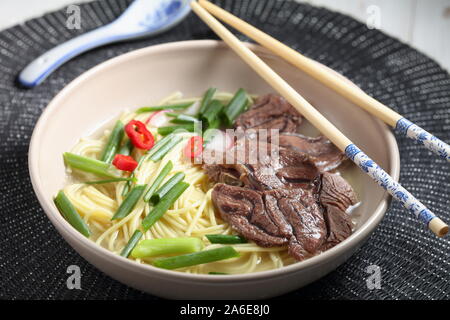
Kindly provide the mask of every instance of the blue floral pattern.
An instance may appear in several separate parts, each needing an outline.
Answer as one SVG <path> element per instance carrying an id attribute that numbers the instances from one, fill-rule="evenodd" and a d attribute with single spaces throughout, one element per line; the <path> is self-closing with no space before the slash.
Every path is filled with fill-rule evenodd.
<path id="1" fill-rule="evenodd" d="M 161 2 L 161 6 L 157 8 L 144 16 L 146 17 L 141 21 L 139 23 L 141 26 L 150 29 L 155 28 L 159 28 L 162 22 L 166 23 L 167 20 L 173 19 L 174 14 L 179 10 L 182 5 L 182 1 L 178 0 L 174 1 Z"/>
<path id="2" fill-rule="evenodd" d="M 400 201 L 405 208 L 423 222 L 428 225 L 431 220 L 436 217 L 433 213 L 429 210 L 417 199 L 405 189 L 363 152 L 354 144 L 351 144 L 346 147 L 345 151 L 347 156 L 365 172 L 370 176 L 381 186 L 389 192 L 396 200 Z"/>
<path id="3" fill-rule="evenodd" d="M 450 162 L 450 147 L 448 144 L 437 138 L 428 132 L 404 118 L 397 121 L 396 129 L 399 133 L 417 141 L 420 144 L 424 146 L 431 151 L 438 155 L 442 158 Z"/>

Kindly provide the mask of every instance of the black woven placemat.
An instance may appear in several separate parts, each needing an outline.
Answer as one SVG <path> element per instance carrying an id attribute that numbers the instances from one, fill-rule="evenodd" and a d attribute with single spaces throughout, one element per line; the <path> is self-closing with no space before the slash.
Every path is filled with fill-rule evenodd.
<path id="1" fill-rule="evenodd" d="M 32 130 L 39 116 L 52 97 L 78 75 L 101 62 L 125 52 L 159 43 L 192 39 L 217 38 L 193 13 L 176 28 L 155 38 L 107 46 L 82 55 L 63 66 L 40 86 L 32 90 L 20 89 L 15 82 L 16 76 L 29 61 L 56 45 L 82 33 L 110 22 L 122 12 L 131 1 L 125 0 L 101 0 L 81 5 L 82 30 L 70 30 L 66 28 L 66 10 L 61 10 L 0 32 L 0 242 L 0 299 L 158 299 L 117 282 L 90 265 L 73 250 L 56 231 L 44 214 L 32 190 L 27 167 L 27 151 Z M 342 73 L 380 101 L 394 108 L 414 122 L 450 143 L 450 76 L 432 60 L 406 45 L 376 30 L 372 30 L 351 18 L 325 9 L 287 1 L 253 0 L 223 0 L 216 3 L 276 37 L 290 46 Z M 338 269 L 315 283 L 279 298 L 328 299 L 450 299 L 450 239 L 437 239 L 395 202 L 379 227 L 363 247 Z M 450 165 L 403 137 L 398 139 L 402 162 L 401 183 L 446 221 L 450 221 Z M 82 290 L 68 290 L 66 268 L 71 265 L 78 265 L 82 272 Z M 381 271 L 381 289 L 369 290 L 366 279 L 372 274 L 370 265 L 378 265 Z"/>

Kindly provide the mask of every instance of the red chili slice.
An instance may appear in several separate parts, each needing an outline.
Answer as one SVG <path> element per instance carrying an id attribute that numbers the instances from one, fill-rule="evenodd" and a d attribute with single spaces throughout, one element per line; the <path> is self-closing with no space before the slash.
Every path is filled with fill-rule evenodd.
<path id="1" fill-rule="evenodd" d="M 113 165 L 118 169 L 124 171 L 129 171 L 131 172 L 135 170 L 139 163 L 130 156 L 120 154 L 116 154 L 112 162 Z"/>
<path id="2" fill-rule="evenodd" d="M 153 127 L 160 127 L 168 124 L 166 124 L 169 120 L 165 113 L 172 112 L 172 110 L 170 109 L 167 109 L 158 111 L 152 113 L 146 121 L 145 123 L 148 124 Z"/>
<path id="3" fill-rule="evenodd" d="M 184 155 L 188 158 L 189 158 L 193 159 L 199 155 L 203 152 L 203 138 L 200 136 L 193 136 L 188 142 L 184 150 Z"/>
<path id="4" fill-rule="evenodd" d="M 125 127 L 125 131 L 127 135 L 132 143 L 136 148 L 145 150 L 149 150 L 153 147 L 154 143 L 154 138 L 152 134 L 148 131 L 144 123 L 140 121 L 135 120 L 131 120 Z"/>

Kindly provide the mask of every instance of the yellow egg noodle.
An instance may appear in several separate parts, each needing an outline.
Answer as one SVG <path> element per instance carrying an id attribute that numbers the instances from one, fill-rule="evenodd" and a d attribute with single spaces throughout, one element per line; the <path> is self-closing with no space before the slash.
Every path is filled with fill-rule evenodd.
<path id="1" fill-rule="evenodd" d="M 205 246 L 204 250 L 211 249 L 222 246 L 218 244 L 211 244 L 204 235 L 209 234 L 235 234 L 228 223 L 222 220 L 220 216 L 215 213 L 211 199 L 212 186 L 209 182 L 207 176 L 199 165 L 195 165 L 185 158 L 182 151 L 188 140 L 194 133 L 182 133 L 183 141 L 177 145 L 158 162 L 144 161 L 134 172 L 138 184 L 151 184 L 168 161 L 172 161 L 173 167 L 170 173 L 165 178 L 164 182 L 177 172 L 185 173 L 185 181 L 190 184 L 189 188 L 179 197 L 171 208 L 144 235 L 142 239 L 167 238 L 189 236 L 202 238 Z M 142 221 L 152 208 L 141 198 L 130 214 L 123 219 L 110 221 L 112 217 L 124 199 L 122 193 L 127 181 L 113 183 L 93 185 L 81 183 L 71 183 L 64 188 L 64 192 L 88 225 L 92 233 L 90 239 L 99 245 L 119 255 L 128 242 L 134 231 L 138 229 Z M 285 247 L 273 248 L 264 248 L 250 242 L 242 244 L 233 244 L 234 249 L 240 253 L 240 257 L 184 268 L 176 270 L 188 273 L 203 274 L 210 272 L 220 272 L 232 274 L 247 273 L 278 268 L 296 262 L 293 258 L 289 256 Z M 106 129 L 100 139 L 84 138 L 73 148 L 72 152 L 79 155 L 99 159 L 111 131 Z M 184 99 L 181 92 L 176 92 L 160 101 L 158 105 L 174 104 L 188 102 L 200 103 L 201 98 Z M 127 111 L 122 114 L 120 118 L 124 124 L 134 119 L 144 122 L 149 117 L 149 113 L 138 114 Z M 68 167 L 68 171 L 75 181 L 87 181 L 89 174 L 72 170 Z M 233 95 L 229 93 L 219 92 L 213 97 L 227 104 Z M 148 126 L 149 131 L 153 134 L 156 140 L 162 139 L 156 128 Z M 137 263 L 150 264 L 153 258 L 134 259 Z M 138 160 L 143 154 L 141 150 L 134 150 L 132 156 Z"/>

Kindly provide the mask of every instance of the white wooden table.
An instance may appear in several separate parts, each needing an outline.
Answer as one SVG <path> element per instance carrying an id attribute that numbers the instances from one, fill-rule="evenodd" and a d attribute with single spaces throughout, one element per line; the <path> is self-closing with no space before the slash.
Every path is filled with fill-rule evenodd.
<path id="1" fill-rule="evenodd" d="M 363 22 L 377 26 L 379 23 L 379 28 L 389 34 L 413 46 L 432 57 L 448 70 L 450 70 L 450 0 L 296 0 L 310 3 L 314 5 L 326 7 L 352 16 Z M 0 30 L 21 22 L 30 18 L 38 16 L 46 12 L 59 9 L 72 3 L 88 2 L 92 0 L 0 0 Z"/>

